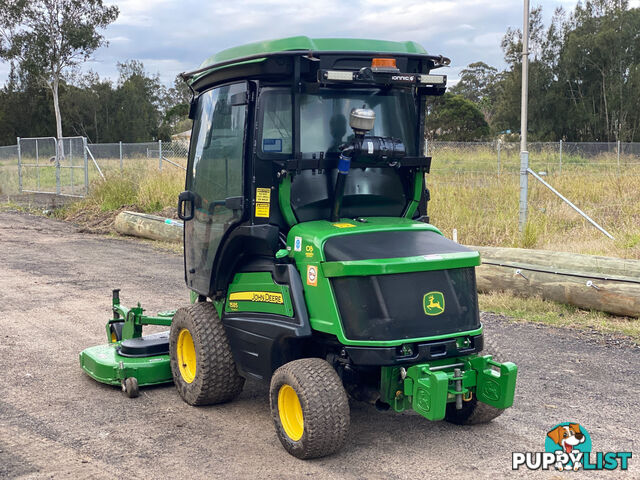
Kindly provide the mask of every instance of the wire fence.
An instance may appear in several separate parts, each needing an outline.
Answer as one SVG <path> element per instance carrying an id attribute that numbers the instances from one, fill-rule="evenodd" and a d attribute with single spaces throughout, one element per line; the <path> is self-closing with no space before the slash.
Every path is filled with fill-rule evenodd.
<path id="1" fill-rule="evenodd" d="M 640 176 L 640 143 L 608 142 L 555 142 L 533 142 L 528 145 L 530 168 L 541 176 L 572 174 L 599 175 L 605 174 Z M 427 143 L 427 154 L 432 156 L 431 175 L 443 177 L 450 174 L 471 176 L 477 178 L 520 174 L 520 144 L 515 142 L 444 142 L 434 141 Z M 158 142 L 140 143 L 113 143 L 87 144 L 89 182 L 111 172 L 134 167 L 185 169 L 188 152 L 188 143 L 184 141 L 170 142 Z M 19 151 L 18 145 L 10 146 L 0 146 L 0 193 L 17 193 L 20 189 L 17 169 L 20 152 L 24 158 L 34 157 L 34 153 L 25 149 L 24 145 L 32 145 L 22 141 L 23 151 Z M 46 165 L 56 153 L 47 145 L 50 151 L 40 151 L 38 161 Z M 37 191 L 42 185 L 30 185 L 28 189 Z M 65 162 L 74 160 L 65 157 Z M 73 152 L 69 146 L 66 151 Z"/>
<path id="2" fill-rule="evenodd" d="M 107 143 L 91 144 L 81 137 L 66 138 L 58 140 L 52 138 L 19 138 L 16 145 L 8 146 L 0 146 L 0 194 L 35 193 L 51 193 L 63 195 L 84 196 L 89 190 L 91 182 L 102 179 L 111 173 L 133 168 L 140 169 L 172 169 L 185 170 L 189 144 L 185 142 Z"/>
<path id="3" fill-rule="evenodd" d="M 640 175 L 640 143 L 606 142 L 533 142 L 528 144 L 530 168 L 541 175 L 557 175 L 565 173 L 597 174 L 608 173 L 631 175 Z M 432 157 L 432 172 L 437 173 L 490 174 L 520 174 L 520 144 L 513 142 L 434 142 L 427 143 L 428 154 Z"/>

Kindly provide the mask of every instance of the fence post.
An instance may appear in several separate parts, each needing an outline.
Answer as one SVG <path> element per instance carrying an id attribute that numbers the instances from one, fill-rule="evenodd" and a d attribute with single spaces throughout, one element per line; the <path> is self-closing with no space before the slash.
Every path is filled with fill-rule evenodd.
<path id="1" fill-rule="evenodd" d="M 59 195 L 61 194 L 61 188 L 60 167 L 60 161 L 61 151 L 63 151 L 64 145 L 59 143 L 63 140 L 59 137 L 56 142 L 56 157 L 55 161 L 56 175 L 56 194 Z M 36 142 L 37 145 L 37 139 Z"/>
<path id="2" fill-rule="evenodd" d="M 497 144 L 497 171 L 499 177 L 501 173 L 501 141 L 502 140 L 498 139 Z"/>
<path id="3" fill-rule="evenodd" d="M 559 172 L 561 175 L 562 171 L 562 164 L 563 146 L 563 141 L 564 140 L 560 139 L 559 154 Z"/>
<path id="4" fill-rule="evenodd" d="M 619 139 L 617 142 L 617 174 L 619 177 L 620 173 L 620 160 L 621 146 L 621 142 Z"/>
<path id="5" fill-rule="evenodd" d="M 520 189 L 519 212 L 519 230 L 522 234 L 525 229 L 527 221 L 528 207 L 527 201 L 528 193 L 528 180 L 529 158 L 529 151 L 520 151 L 520 158 L 521 162 L 520 171 Z"/>
<path id="6" fill-rule="evenodd" d="M 123 154 L 122 145 L 122 141 L 119 141 L 119 151 L 120 169 L 121 174 L 123 171 Z"/>
<path id="7" fill-rule="evenodd" d="M 35 143 L 36 164 L 37 188 L 37 191 L 40 191 L 40 175 L 39 156 L 38 141 L 36 138 Z"/>
<path id="8" fill-rule="evenodd" d="M 88 164 L 88 160 L 87 149 L 88 149 L 86 137 L 82 137 L 83 145 L 83 149 L 84 171 L 85 194 L 85 196 L 88 195 L 89 191 L 89 187 Z"/>
<path id="9" fill-rule="evenodd" d="M 159 167 L 160 172 L 162 169 L 162 141 L 160 140 L 158 140 L 158 148 L 159 154 L 158 152 Z"/>
<path id="10" fill-rule="evenodd" d="M 19 193 L 22 193 L 23 184 L 22 179 L 22 169 L 21 152 L 20 141 L 20 137 L 17 137 L 17 143 L 18 165 L 18 175 L 19 189 Z"/>

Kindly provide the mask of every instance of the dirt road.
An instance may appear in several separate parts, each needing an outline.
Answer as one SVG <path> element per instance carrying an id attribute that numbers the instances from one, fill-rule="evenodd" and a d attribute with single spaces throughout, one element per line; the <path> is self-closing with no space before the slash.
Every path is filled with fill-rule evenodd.
<path id="1" fill-rule="evenodd" d="M 189 297 L 183 282 L 182 257 L 135 241 L 76 233 L 72 225 L 34 216 L 0 212 L 0 439 L 0 478 L 262 478 L 377 479 L 408 478 L 501 478 L 514 475 L 532 475 L 528 471 L 511 472 L 512 451 L 543 451 L 546 432 L 561 421 L 577 421 L 591 433 L 594 451 L 636 451 L 639 420 L 640 349 L 608 345 L 599 338 L 527 324 L 515 324 L 485 315 L 486 334 L 496 338 L 506 357 L 520 366 L 515 406 L 489 425 L 459 428 L 444 422 L 431 423 L 414 414 L 380 413 L 365 404 L 353 404 L 350 438 L 344 451 L 330 458 L 304 462 L 287 455 L 276 438 L 269 411 L 266 387 L 249 382 L 240 398 L 227 405 L 195 408 L 183 403 L 172 386 L 143 389 L 139 399 L 128 399 L 115 388 L 99 385 L 81 372 L 77 354 L 84 348 L 105 341 L 104 325 L 110 314 L 110 290 L 118 286 L 125 305 L 140 300 L 151 312 L 184 304 Z M 607 474 L 590 472 L 561 474 L 550 471 L 532 473 L 539 478 L 601 478 Z M 611 472 L 610 477 L 640 478 L 635 457 L 627 473 Z"/>

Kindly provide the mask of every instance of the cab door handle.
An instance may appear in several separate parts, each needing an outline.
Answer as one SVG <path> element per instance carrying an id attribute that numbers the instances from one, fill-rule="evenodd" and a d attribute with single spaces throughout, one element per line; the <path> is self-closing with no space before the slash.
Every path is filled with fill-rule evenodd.
<path id="1" fill-rule="evenodd" d="M 178 201 L 178 217 L 184 221 L 188 221 L 194 218 L 195 204 L 195 196 L 193 192 L 189 191 L 184 191 L 179 194 Z"/>

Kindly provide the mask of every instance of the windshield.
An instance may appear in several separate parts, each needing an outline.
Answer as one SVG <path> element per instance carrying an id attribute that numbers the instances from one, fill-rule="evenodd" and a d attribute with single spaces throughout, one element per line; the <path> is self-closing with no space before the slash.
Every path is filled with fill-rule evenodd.
<path id="1" fill-rule="evenodd" d="M 375 127 L 366 135 L 375 136 L 392 137 L 403 141 L 409 155 L 415 155 L 416 114 L 412 95 L 409 90 L 394 90 L 382 91 L 377 90 L 327 90 L 314 94 L 302 94 L 300 100 L 301 152 L 337 152 L 339 147 L 353 137 L 353 132 L 349 125 L 349 115 L 352 109 L 362 107 L 371 109 L 376 113 Z"/>
<path id="2" fill-rule="evenodd" d="M 408 155 L 416 155 L 416 135 L 417 115 L 411 90 L 399 89 L 392 89 L 384 91 L 379 89 L 337 90 L 323 89 L 316 93 L 300 95 L 300 149 L 302 153 L 337 152 L 339 146 L 353 137 L 353 132 L 349 125 L 349 115 L 352 109 L 364 107 L 372 109 L 376 113 L 375 127 L 368 135 L 375 136 L 392 137 L 403 141 Z M 290 92 L 282 90 L 269 90 L 264 92 L 263 104 L 262 139 L 262 153 L 292 154 L 291 128 L 292 122 Z"/>

